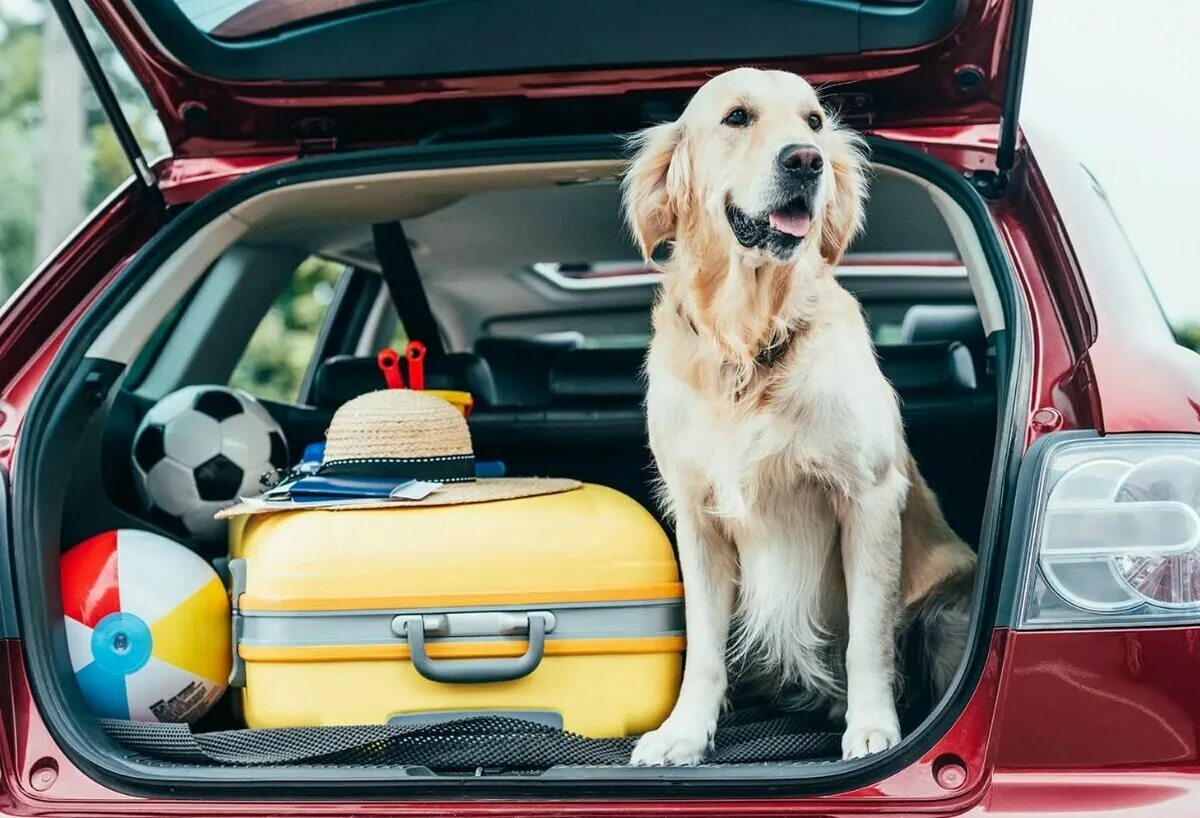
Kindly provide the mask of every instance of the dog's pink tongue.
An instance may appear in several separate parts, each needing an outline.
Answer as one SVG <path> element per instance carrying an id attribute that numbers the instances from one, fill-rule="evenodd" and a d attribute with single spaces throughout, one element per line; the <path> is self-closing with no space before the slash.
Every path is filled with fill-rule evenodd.
<path id="1" fill-rule="evenodd" d="M 794 237 L 803 238 L 810 229 L 811 221 L 811 215 L 807 213 L 792 214 L 776 211 L 769 214 L 769 224 L 772 229 Z"/>

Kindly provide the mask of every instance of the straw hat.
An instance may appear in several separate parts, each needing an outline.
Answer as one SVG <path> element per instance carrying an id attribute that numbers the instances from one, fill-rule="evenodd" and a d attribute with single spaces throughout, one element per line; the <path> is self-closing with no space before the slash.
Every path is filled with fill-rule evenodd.
<path id="1" fill-rule="evenodd" d="M 466 420 L 458 410 L 441 398 L 408 389 L 390 389 L 371 392 L 348 401 L 335 412 L 327 432 L 323 460 L 316 474 L 331 477 L 386 477 L 439 482 L 443 486 L 420 500 L 390 500 L 368 497 L 351 505 L 342 503 L 329 508 L 399 508 L 454 505 L 512 499 L 564 492 L 580 487 L 579 481 L 559 478 L 476 478 L 474 455 Z M 293 509 L 297 506 L 281 503 L 277 510 L 261 502 L 240 503 L 217 514 L 218 518 Z M 321 508 L 320 503 L 311 503 L 312 508 Z"/>

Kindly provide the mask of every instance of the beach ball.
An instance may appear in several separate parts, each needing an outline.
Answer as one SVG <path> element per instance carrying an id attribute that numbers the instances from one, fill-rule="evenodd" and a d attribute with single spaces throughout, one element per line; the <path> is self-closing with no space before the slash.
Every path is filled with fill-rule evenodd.
<path id="1" fill-rule="evenodd" d="M 194 722 L 210 709 L 226 689 L 231 663 L 231 616 L 228 595 L 213 567 L 182 544 L 153 533 L 128 528 L 100 533 L 65 552 L 60 563 L 66 633 L 73 671 L 86 700 L 96 716 L 139 721 Z"/>

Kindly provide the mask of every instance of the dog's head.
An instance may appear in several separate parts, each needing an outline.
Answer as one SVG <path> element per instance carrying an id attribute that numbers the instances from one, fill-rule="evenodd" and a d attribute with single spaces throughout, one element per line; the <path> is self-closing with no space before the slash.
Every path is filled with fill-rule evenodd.
<path id="1" fill-rule="evenodd" d="M 624 182 L 626 218 L 646 258 L 663 242 L 726 242 L 730 252 L 789 262 L 816 251 L 830 264 L 836 264 L 861 226 L 865 188 L 862 140 L 822 107 L 814 89 L 802 78 L 792 73 L 741 68 L 717 76 L 698 90 L 677 122 L 651 127 L 634 137 L 636 152 Z"/>

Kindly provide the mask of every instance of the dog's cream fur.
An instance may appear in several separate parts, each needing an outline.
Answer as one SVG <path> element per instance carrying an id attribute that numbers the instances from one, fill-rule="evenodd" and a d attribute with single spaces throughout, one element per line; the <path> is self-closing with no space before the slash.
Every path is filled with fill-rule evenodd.
<path id="1" fill-rule="evenodd" d="M 900 629 L 932 609 L 932 627 L 926 630 L 934 687 L 940 695 L 955 671 L 965 640 L 965 600 L 974 554 L 952 533 L 908 452 L 895 393 L 880 371 L 858 302 L 836 282 L 832 270 L 861 226 L 866 185 L 861 141 L 822 110 L 812 86 L 794 74 L 741 69 L 716 77 L 699 90 L 679 120 L 640 133 L 624 188 L 627 219 L 646 258 L 663 242 L 671 243 L 647 361 L 649 430 L 666 508 L 674 516 L 685 592 L 688 644 L 682 688 L 674 710 L 661 727 L 640 739 L 632 758 L 634 764 L 693 764 L 704 758 L 726 693 L 729 660 L 744 656 L 807 703 L 845 712 L 844 757 L 849 759 L 891 748 L 901 739 L 896 706 L 895 642 Z M 725 213 L 730 204 L 752 214 L 769 207 L 781 147 L 811 142 L 824 159 L 808 234 L 785 257 L 737 242 Z M 752 114 L 744 128 L 723 121 L 736 106 Z M 821 117 L 819 130 L 809 126 L 814 112 Z"/>

